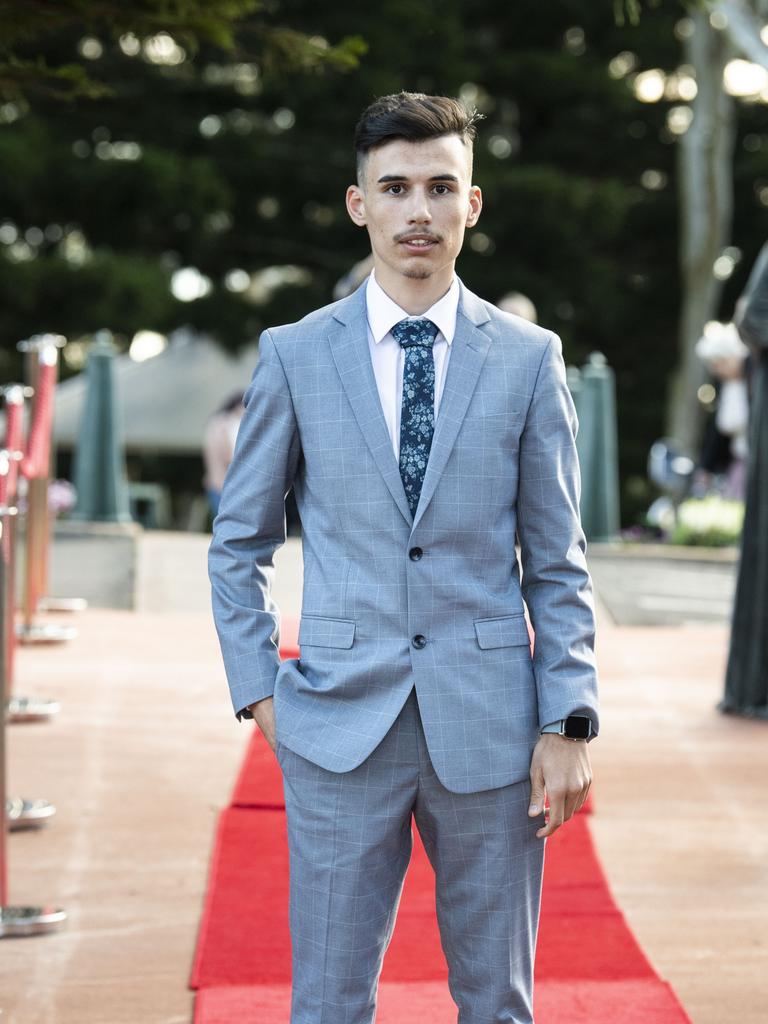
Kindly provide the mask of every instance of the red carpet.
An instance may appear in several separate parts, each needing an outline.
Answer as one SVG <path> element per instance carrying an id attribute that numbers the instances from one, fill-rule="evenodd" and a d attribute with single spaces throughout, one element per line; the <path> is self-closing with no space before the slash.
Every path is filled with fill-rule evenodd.
<path id="1" fill-rule="evenodd" d="M 668 985 L 657 978 L 643 980 L 568 982 L 545 981 L 536 983 L 534 1002 L 537 1024 L 668 1024 L 689 1021 Z M 287 985 L 229 986 L 201 990 L 197 997 L 195 1023 L 203 1024 L 287 1024 L 290 1002 L 290 991 Z M 382 981 L 379 990 L 376 1024 L 454 1024 L 456 1017 L 456 1009 L 444 982 L 407 983 Z"/>
<path id="2" fill-rule="evenodd" d="M 288 1024 L 290 997 L 290 945 L 287 915 L 288 864 L 282 787 L 279 768 L 266 742 L 255 733 L 234 790 L 232 806 L 221 814 L 210 872 L 209 885 L 191 977 L 191 987 L 198 989 L 194 1024 Z M 691 1024 L 670 987 L 659 979 L 639 947 L 609 891 L 590 836 L 587 816 L 581 813 L 548 841 L 536 968 L 536 1024 Z M 385 958 L 376 1024 L 449 1024 L 457 1014 L 446 985 L 447 970 L 440 946 L 434 910 L 434 878 L 415 827 L 414 848 L 392 942 Z M 295 623 L 282 631 L 286 646 L 295 638 Z M 296 657 L 294 650 L 283 650 L 283 656 Z"/>
<path id="3" fill-rule="evenodd" d="M 290 981 L 290 946 L 287 915 L 288 869 L 284 814 L 279 810 L 229 808 L 221 816 L 209 891 L 191 983 L 196 988 L 224 985 L 255 985 Z M 537 961 L 537 978 L 595 980 L 652 978 L 654 973 L 626 925 L 601 877 L 584 816 L 579 815 L 548 842 L 544 892 Z M 394 936 L 386 956 L 382 980 L 407 982 L 440 979 L 447 977 L 434 912 L 434 878 L 418 834 L 414 830 L 414 852 L 407 876 Z"/>

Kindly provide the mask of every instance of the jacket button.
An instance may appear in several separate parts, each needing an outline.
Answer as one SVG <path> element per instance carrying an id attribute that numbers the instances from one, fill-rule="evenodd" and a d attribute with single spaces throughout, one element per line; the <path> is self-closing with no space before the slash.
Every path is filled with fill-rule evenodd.
<path id="1" fill-rule="evenodd" d="M 409 550 L 409 558 L 413 561 L 418 561 L 423 556 L 423 551 L 421 547 L 416 546 Z"/>
<path id="2" fill-rule="evenodd" d="M 427 643 L 426 637 L 421 634 L 417 634 L 413 637 L 412 642 L 413 646 L 418 649 L 421 649 L 425 647 Z"/>

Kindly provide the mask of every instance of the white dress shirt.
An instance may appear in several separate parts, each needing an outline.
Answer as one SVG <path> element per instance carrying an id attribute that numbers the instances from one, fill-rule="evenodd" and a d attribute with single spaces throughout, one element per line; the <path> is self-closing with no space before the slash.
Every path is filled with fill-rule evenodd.
<path id="1" fill-rule="evenodd" d="M 384 418 L 392 441 L 395 457 L 399 461 L 400 424 L 405 351 L 390 332 L 395 325 L 405 319 L 429 319 L 439 328 L 433 346 L 435 374 L 435 417 L 436 421 L 456 325 L 459 296 L 459 282 L 455 277 L 449 289 L 429 310 L 417 317 L 411 317 L 384 292 L 372 271 L 366 287 L 366 298 L 369 348 Z"/>

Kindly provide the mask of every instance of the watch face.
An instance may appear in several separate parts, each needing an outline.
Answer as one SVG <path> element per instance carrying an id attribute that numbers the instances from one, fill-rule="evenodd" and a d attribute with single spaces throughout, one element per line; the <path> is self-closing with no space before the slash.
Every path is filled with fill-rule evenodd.
<path id="1" fill-rule="evenodd" d="M 565 726 L 565 736 L 574 739 L 588 739 L 591 732 L 591 723 L 589 718 L 580 716 L 570 716 L 566 719 Z"/>

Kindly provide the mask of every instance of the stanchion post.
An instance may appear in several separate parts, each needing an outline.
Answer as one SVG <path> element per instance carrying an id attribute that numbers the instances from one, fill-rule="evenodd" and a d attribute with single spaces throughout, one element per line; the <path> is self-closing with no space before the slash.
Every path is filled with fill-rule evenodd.
<path id="1" fill-rule="evenodd" d="M 2 721 L 0 729 L 0 907 L 5 908 L 8 904 L 7 830 L 7 806 L 5 720 L 5 699 L 2 704 Z M 5 618 L 3 614 L 7 604 L 7 591 L 6 587 L 7 573 L 7 553 L 6 530 L 9 519 L 15 514 L 15 510 L 5 504 L 0 504 L 0 617 Z M 7 635 L 4 620 L 0 632 L 0 670 L 3 674 L 2 692 L 6 695 L 7 689 L 5 671 L 7 664 Z M 7 451 L 0 452 L 0 476 L 8 477 L 10 462 Z"/>
<path id="2" fill-rule="evenodd" d="M 44 698 L 13 696 L 16 636 L 14 611 L 16 606 L 16 516 L 9 516 L 2 542 L 6 548 L 6 565 L 5 596 L 8 612 L 5 618 L 5 679 L 7 706 L 7 721 L 16 723 L 48 720 L 60 710 L 59 702 Z M 8 451 L 9 467 L 8 475 L 0 478 L 0 504 L 17 507 L 19 467 L 22 456 L 24 403 L 33 394 L 33 389 L 17 383 L 10 383 L 0 388 L 0 394 L 5 402 L 6 422 L 5 446 Z M 51 815 L 51 805 L 46 802 L 37 801 L 33 803 L 15 801 L 10 812 L 12 827 L 24 827 L 33 820 L 37 823 Z"/>
<path id="3" fill-rule="evenodd" d="M 76 597 L 50 597 L 50 555 L 52 536 L 52 519 L 49 506 L 49 493 L 52 468 L 55 461 L 53 429 L 53 412 L 51 409 L 49 435 L 48 454 L 43 477 L 39 485 L 39 491 L 45 491 L 44 499 L 41 494 L 32 499 L 41 510 L 39 520 L 46 528 L 40 528 L 40 545 L 37 560 L 39 571 L 36 580 L 36 596 L 34 612 L 71 612 L 82 611 L 87 608 L 87 600 Z M 59 352 L 66 344 L 66 339 L 59 335 L 46 334 L 21 343 L 20 348 L 29 346 L 26 358 L 29 376 L 35 376 L 35 387 L 39 386 L 40 364 L 44 361 L 41 349 L 37 359 L 32 359 L 33 343 L 38 343 L 44 346 L 53 346 L 52 359 L 56 377 L 58 376 Z M 38 484 L 34 483 L 34 489 L 38 489 Z M 46 516 L 41 513 L 44 507 Z"/>
<path id="4" fill-rule="evenodd" d="M 48 505 L 53 394 L 58 363 L 58 352 L 65 342 L 64 338 L 57 335 L 45 334 L 20 342 L 18 348 L 26 354 L 28 382 L 34 390 L 24 473 L 27 479 L 26 552 L 22 606 L 22 620 L 18 634 L 22 642 L 55 642 L 71 639 L 77 634 L 71 627 L 49 624 L 38 624 L 34 621 L 47 588 L 47 571 L 51 529 L 51 523 Z"/>
<path id="5" fill-rule="evenodd" d="M 2 597 L 6 614 L 0 618 L 4 647 L 0 647 L 0 654 L 4 659 L 4 687 L 0 691 L 6 702 L 6 721 L 25 722 L 48 719 L 59 711 L 59 702 L 34 698 L 20 698 L 12 696 L 16 639 L 14 625 L 15 593 L 15 545 L 16 501 L 20 462 L 22 458 L 21 444 L 23 432 L 22 423 L 25 388 L 17 384 L 10 384 L 0 389 L 5 402 L 6 418 L 6 446 L 4 458 L 7 462 L 7 472 L 0 473 L 0 505 L 9 509 L 1 539 L 4 571 L 1 575 Z M 4 808 L 6 828 L 10 831 L 40 827 L 48 823 L 55 814 L 55 807 L 45 799 L 28 799 L 17 797 L 10 799 L 6 797 Z"/>
<path id="6" fill-rule="evenodd" d="M 32 390 L 14 382 L 0 389 L 4 400 L 6 415 L 6 436 L 5 441 L 9 463 L 5 488 L 5 504 L 16 507 L 19 465 L 22 455 L 22 422 L 25 399 L 31 396 Z M 14 611 L 16 604 L 15 557 L 16 547 L 16 516 L 11 514 L 8 518 L 2 541 L 6 548 L 5 602 L 10 613 L 5 616 L 5 665 L 6 699 L 11 699 L 14 674 L 15 632 Z"/>
<path id="7" fill-rule="evenodd" d="M 63 910 L 47 906 L 11 906 L 8 901 L 7 818 L 6 765 L 7 767 L 5 700 L 0 705 L 0 938 L 5 938 L 46 933 L 59 928 L 66 918 L 66 914 Z M 9 558 L 13 559 L 13 552 L 5 542 L 5 534 L 8 522 L 16 513 L 15 507 L 3 503 L 0 507 L 0 676 L 0 693 L 5 693 L 7 688 L 5 677 L 7 631 L 5 627 L 6 616 L 13 613 L 12 607 L 8 609 L 6 578 L 9 568 Z M 0 475 L 7 477 L 11 459 L 6 448 L 0 451 Z"/>

